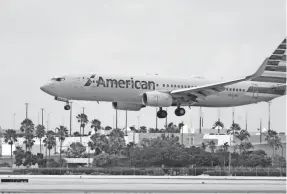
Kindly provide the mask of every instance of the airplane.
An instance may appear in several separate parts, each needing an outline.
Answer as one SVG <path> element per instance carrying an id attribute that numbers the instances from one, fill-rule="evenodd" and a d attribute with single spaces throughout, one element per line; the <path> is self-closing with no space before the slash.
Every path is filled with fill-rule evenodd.
<path id="1" fill-rule="evenodd" d="M 269 57 L 267 57 L 255 73 L 249 76 L 228 80 L 214 80 L 193 76 L 185 78 L 179 77 L 164 77 L 157 75 L 133 76 L 110 74 L 101 74 L 93 73 L 74 75 L 69 75 L 53 78 L 46 84 L 40 87 L 41 90 L 53 96 L 55 100 L 66 102 L 64 110 L 70 110 L 70 101 L 75 100 L 112 102 L 112 107 L 117 110 L 138 111 L 145 107 L 159 107 L 157 114 L 158 118 L 167 118 L 167 111 L 163 110 L 164 107 L 176 106 L 175 113 L 176 117 L 185 115 L 185 110 L 182 106 L 187 106 L 191 109 L 191 106 L 210 107 L 232 107 L 262 102 L 268 102 L 278 97 L 286 95 L 286 37 Z"/>

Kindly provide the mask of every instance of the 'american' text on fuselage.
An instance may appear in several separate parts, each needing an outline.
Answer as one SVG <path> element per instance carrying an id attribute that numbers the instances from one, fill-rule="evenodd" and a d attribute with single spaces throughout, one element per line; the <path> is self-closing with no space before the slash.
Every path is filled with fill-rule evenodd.
<path id="1" fill-rule="evenodd" d="M 145 81 L 133 80 L 133 78 L 129 79 L 131 80 L 126 80 L 108 79 L 102 79 L 104 78 L 100 76 L 98 80 L 97 81 L 97 87 L 102 86 L 102 87 L 121 88 L 143 89 L 150 90 L 155 90 L 155 82 L 151 81 Z"/>

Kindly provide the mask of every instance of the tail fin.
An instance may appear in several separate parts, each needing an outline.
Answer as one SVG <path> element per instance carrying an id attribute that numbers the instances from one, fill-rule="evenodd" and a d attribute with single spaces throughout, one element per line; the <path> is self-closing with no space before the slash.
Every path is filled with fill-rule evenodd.
<path id="1" fill-rule="evenodd" d="M 286 37 L 282 42 L 267 60 L 268 60 L 267 65 L 262 76 L 252 79 L 252 81 L 265 82 L 267 82 L 277 84 L 281 84 L 286 83 Z"/>

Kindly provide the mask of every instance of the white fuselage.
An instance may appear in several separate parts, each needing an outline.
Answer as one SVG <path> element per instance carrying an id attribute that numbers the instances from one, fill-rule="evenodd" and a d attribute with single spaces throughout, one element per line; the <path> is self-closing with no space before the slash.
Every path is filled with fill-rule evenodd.
<path id="1" fill-rule="evenodd" d="M 92 74 L 87 74 L 85 75 L 63 76 L 61 81 L 53 80 L 40 88 L 52 96 L 66 98 L 70 100 L 98 101 L 115 102 L 121 102 L 138 104 L 142 104 L 142 94 L 148 91 L 154 91 L 165 92 L 183 88 L 199 86 L 225 80 L 211 80 L 193 77 L 189 78 L 170 77 L 152 76 L 148 75 L 144 76 L 129 76 L 104 74 L 96 75 L 88 86 L 84 86 L 89 80 Z M 216 95 L 207 96 L 205 100 L 197 97 L 198 103 L 192 105 L 194 106 L 211 107 L 226 107 L 237 106 L 255 103 L 262 101 L 269 101 L 284 94 L 273 93 L 271 88 L 277 84 L 265 82 L 244 81 L 242 82 L 227 86 L 225 90 Z M 182 106 L 189 105 L 186 103 L 181 103 Z"/>

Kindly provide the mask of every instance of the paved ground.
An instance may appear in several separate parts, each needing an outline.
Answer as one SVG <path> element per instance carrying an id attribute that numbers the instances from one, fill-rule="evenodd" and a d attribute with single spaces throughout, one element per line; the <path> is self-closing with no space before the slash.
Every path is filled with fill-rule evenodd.
<path id="1" fill-rule="evenodd" d="M 20 193 L 70 193 L 262 193 L 260 194 L 267 193 L 286 193 L 286 178 L 281 179 L 277 178 L 263 179 L 252 179 L 248 176 L 245 181 L 243 177 L 235 177 L 238 179 L 223 178 L 217 179 L 213 177 L 183 177 L 179 178 L 173 177 L 135 177 L 131 176 L 127 177 L 121 176 L 110 176 L 108 177 L 102 176 L 45 176 L 29 175 L 31 176 L 0 176 L 1 179 L 6 178 L 25 178 L 29 179 L 29 183 L 0 183 L 0 189 L 1 193 Z"/>

